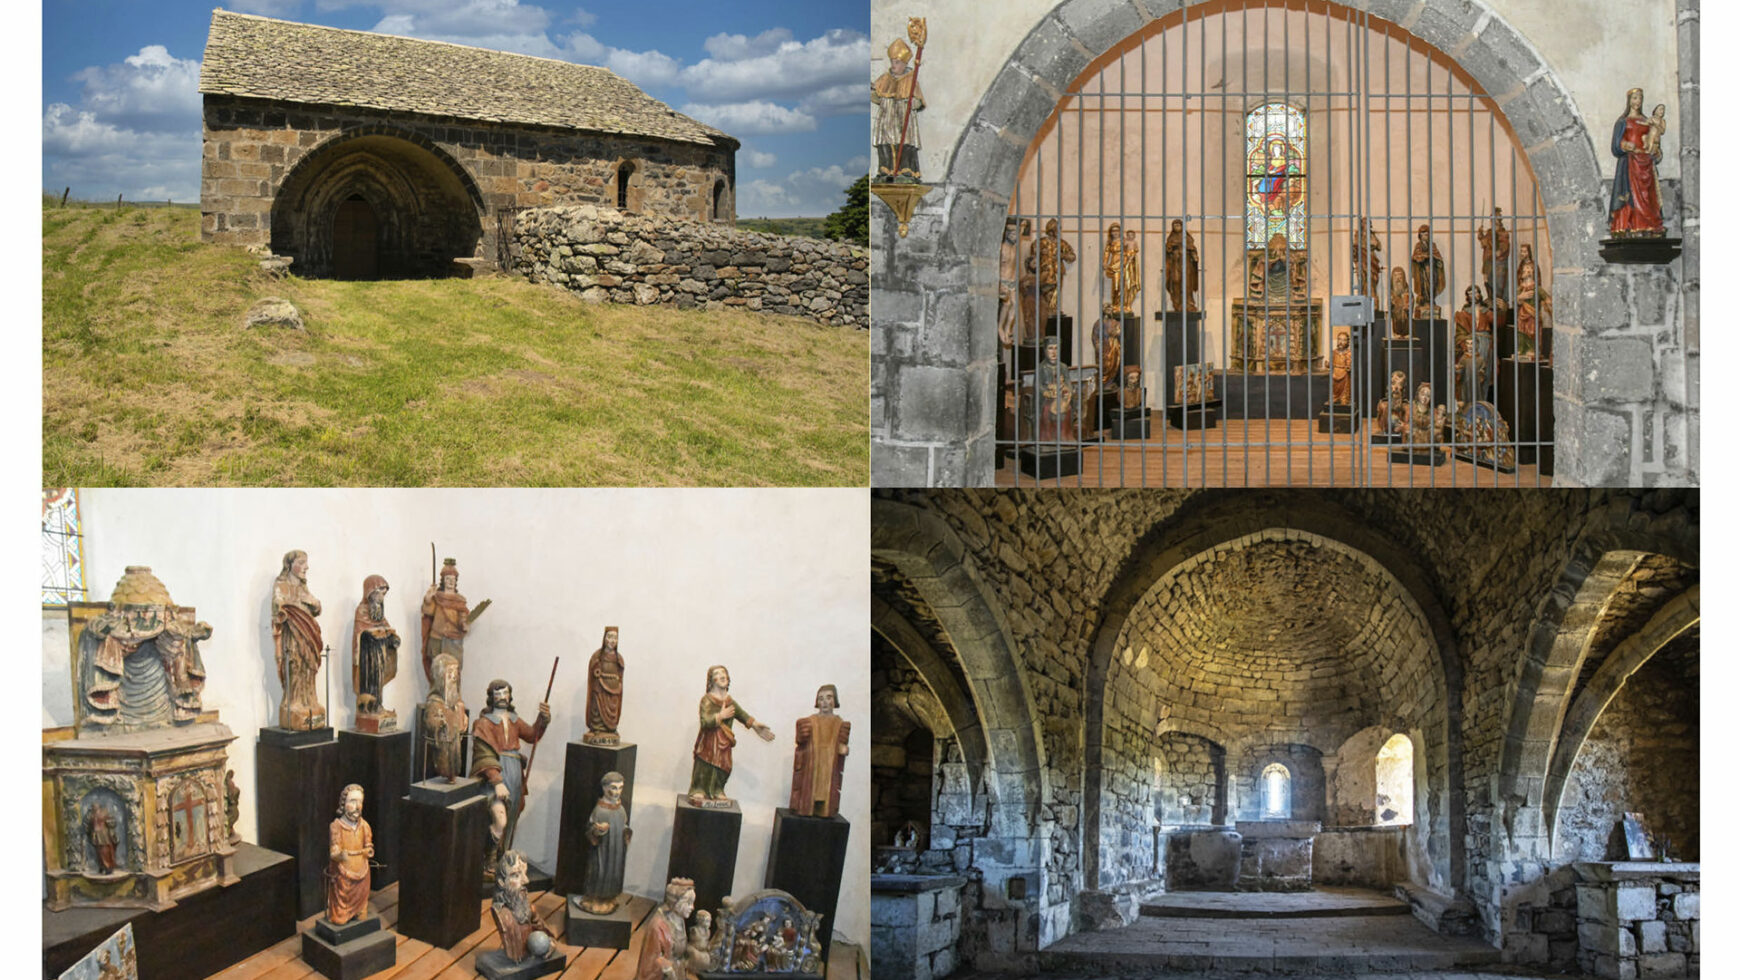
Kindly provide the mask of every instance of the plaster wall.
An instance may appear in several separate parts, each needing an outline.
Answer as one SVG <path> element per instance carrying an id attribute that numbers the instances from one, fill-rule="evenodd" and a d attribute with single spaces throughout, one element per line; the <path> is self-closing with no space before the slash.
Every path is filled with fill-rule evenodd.
<path id="1" fill-rule="evenodd" d="M 1623 111 L 1627 89 L 1642 85 L 1648 106 L 1665 102 L 1671 129 L 1664 138 L 1660 177 L 1679 177 L 1678 140 L 1672 121 L 1679 119 L 1676 10 L 1673 0 L 1564 0 L 1547 5 L 1534 0 L 1485 0 L 1484 6 L 1505 19 L 1524 36 L 1570 91 L 1578 117 L 1595 132 L 1604 134 Z M 955 145 L 977 105 L 1020 42 L 1056 4 L 1054 0 L 1006 0 L 992 5 L 973 0 L 871 0 L 872 78 L 887 70 L 886 46 L 897 37 L 904 37 L 907 17 L 927 17 L 930 41 L 920 79 L 927 105 L 923 115 L 921 163 L 924 173 L 938 178 L 947 171 Z M 1425 4 L 1400 0 L 1404 28 Z M 1150 10 L 1171 9 L 1176 4 L 1156 2 Z"/>
<path id="2" fill-rule="evenodd" d="M 794 719 L 812 713 L 816 687 L 836 683 L 843 716 L 858 727 L 846 763 L 841 811 L 853 825 L 835 930 L 855 942 L 868 942 L 869 779 L 868 590 L 863 558 L 869 519 L 861 491 L 229 490 L 90 490 L 81 494 L 90 598 L 104 600 L 127 564 L 149 564 L 178 604 L 192 605 L 215 632 L 201 648 L 208 674 L 203 703 L 238 735 L 229 756 L 242 792 L 238 830 L 256 840 L 254 741 L 259 728 L 275 723 L 280 688 L 271 655 L 270 594 L 284 551 L 309 552 L 309 586 L 323 604 L 320 625 L 333 650 L 331 709 L 336 728 L 353 724 L 349 672 L 352 619 L 364 577 L 377 572 L 389 579 L 388 618 L 402 636 L 398 676 L 385 689 L 385 703 L 406 723 L 427 691 L 418 655 L 420 600 L 429 580 L 429 542 L 459 562 L 461 590 L 473 604 L 493 598 L 467 643 L 462 695 L 475 714 L 492 677 L 511 681 L 519 711 L 532 715 L 558 655 L 551 724 L 536 762 L 516 842 L 542 867 L 556 859 L 564 744 L 584 733 L 585 667 L 607 624 L 619 626 L 626 669 L 622 735 L 639 746 L 633 827 L 624 887 L 641 896 L 662 893 L 676 795 L 687 791 L 698 703 L 711 663 L 731 668 L 733 694 L 777 735 L 772 744 L 742 735 L 728 789 L 745 814 L 736 872 L 738 895 L 761 886 L 775 809 L 788 801 Z M 72 723 L 64 613 L 43 612 L 44 728 Z"/>

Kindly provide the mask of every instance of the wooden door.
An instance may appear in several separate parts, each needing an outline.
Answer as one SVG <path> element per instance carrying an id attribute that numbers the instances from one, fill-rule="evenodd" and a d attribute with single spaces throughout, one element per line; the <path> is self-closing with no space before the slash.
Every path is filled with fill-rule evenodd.
<path id="1" fill-rule="evenodd" d="M 368 203 L 360 197 L 354 196 L 340 203 L 334 217 L 333 230 L 333 276 L 342 279 L 372 279 L 378 275 L 378 240 L 376 216 Z"/>

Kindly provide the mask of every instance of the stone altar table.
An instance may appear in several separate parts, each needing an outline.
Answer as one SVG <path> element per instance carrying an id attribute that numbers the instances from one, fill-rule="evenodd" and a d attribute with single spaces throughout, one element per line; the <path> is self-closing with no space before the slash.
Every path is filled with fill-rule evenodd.
<path id="1" fill-rule="evenodd" d="M 1241 821 L 1235 825 L 1240 837 L 1240 865 L 1235 889 L 1242 891 L 1304 891 L 1312 886 L 1313 837 L 1322 830 L 1318 821 Z"/>

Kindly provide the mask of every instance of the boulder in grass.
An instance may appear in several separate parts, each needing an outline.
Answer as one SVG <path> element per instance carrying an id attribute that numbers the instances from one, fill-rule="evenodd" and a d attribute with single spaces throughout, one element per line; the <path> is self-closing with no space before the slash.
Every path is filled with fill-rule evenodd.
<path id="1" fill-rule="evenodd" d="M 305 329 L 303 322 L 296 308 L 289 301 L 275 297 L 269 297 L 259 301 L 248 311 L 245 321 L 245 328 L 264 327 L 280 327 L 299 330 Z"/>

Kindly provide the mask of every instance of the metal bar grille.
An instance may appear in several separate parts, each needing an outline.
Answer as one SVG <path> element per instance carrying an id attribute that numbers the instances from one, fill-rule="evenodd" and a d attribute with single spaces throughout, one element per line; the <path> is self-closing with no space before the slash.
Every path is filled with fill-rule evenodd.
<path id="1" fill-rule="evenodd" d="M 1546 485 L 1551 479 L 1550 255 L 1535 181 L 1498 107 L 1449 57 L 1387 22 L 1320 0 L 1199 0 L 1148 26 L 1095 60 L 1069 89 L 1030 147 L 1010 206 L 1018 243 L 1017 327 L 1000 371 L 999 483 L 1016 485 Z M 1302 134 L 1274 128 L 1287 112 L 1302 118 Z M 1364 297 L 1369 322 L 1335 297 Z M 1407 292 L 1392 299 L 1396 268 L 1403 268 Z"/>

